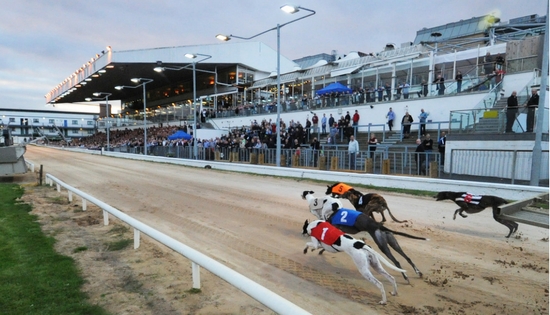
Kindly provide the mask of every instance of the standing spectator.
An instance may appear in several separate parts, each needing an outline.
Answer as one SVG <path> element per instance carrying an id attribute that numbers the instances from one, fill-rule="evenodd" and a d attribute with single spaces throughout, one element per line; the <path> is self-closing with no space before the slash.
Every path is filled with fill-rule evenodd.
<path id="1" fill-rule="evenodd" d="M 324 135 L 328 132 L 326 132 L 327 120 L 326 115 L 327 114 L 323 113 L 323 116 L 321 120 L 322 130 L 322 135 Z"/>
<path id="2" fill-rule="evenodd" d="M 418 116 L 420 124 L 420 132 L 421 136 L 424 136 L 426 133 L 425 125 L 426 125 L 427 118 L 429 114 L 430 113 L 425 112 L 424 109 L 421 109 L 421 112 L 419 116 Z"/>
<path id="3" fill-rule="evenodd" d="M 498 70 L 503 70 L 504 61 L 505 61 L 503 56 L 499 53 L 496 58 L 495 61 L 495 69 Z"/>
<path id="4" fill-rule="evenodd" d="M 307 108 L 308 99 L 306 95 L 303 95 L 301 99 L 302 107 L 303 110 L 307 109 L 308 107 Z"/>
<path id="5" fill-rule="evenodd" d="M 438 91 L 438 95 L 444 95 L 445 91 L 444 77 L 440 74 L 439 74 L 435 80 L 434 79 L 433 83 L 436 84 L 436 90 Z"/>
<path id="6" fill-rule="evenodd" d="M 426 153 L 426 157 L 429 162 L 430 160 L 430 156 L 433 151 L 433 141 L 430 136 L 430 134 L 426 134 L 426 136 L 424 140 L 423 139 L 422 144 Z"/>
<path id="7" fill-rule="evenodd" d="M 330 131 L 330 141 L 332 145 L 336 145 L 336 135 L 338 134 L 339 130 L 337 123 L 334 123 L 331 128 Z"/>
<path id="8" fill-rule="evenodd" d="M 335 122 L 335 120 L 333 116 L 332 115 L 331 113 L 330 116 L 328 120 L 328 123 L 329 129 L 332 128 Z"/>
<path id="9" fill-rule="evenodd" d="M 417 94 L 419 98 L 423 95 L 425 97 L 427 97 L 428 93 L 428 84 L 426 80 L 422 80 L 421 86 L 421 90 L 417 92 Z"/>
<path id="10" fill-rule="evenodd" d="M 353 121 L 353 125 L 354 127 L 358 126 L 359 118 L 360 120 L 360 115 L 358 114 L 358 110 L 355 110 L 355 112 L 352 119 Z"/>
<path id="11" fill-rule="evenodd" d="M 445 154 L 446 136 L 446 132 L 443 131 L 439 140 L 438 141 L 438 150 L 440 154 L 440 157 L 441 165 L 444 165 L 445 158 Z"/>
<path id="12" fill-rule="evenodd" d="M 345 126 L 347 126 L 351 121 L 351 117 L 349 112 L 348 110 L 345 116 Z"/>
<path id="13" fill-rule="evenodd" d="M 526 105 L 528 109 L 527 116 L 527 132 L 533 132 L 534 128 L 535 116 L 535 112 L 538 106 L 539 102 L 539 96 L 536 89 L 532 89 L 532 94 L 528 101 Z"/>
<path id="14" fill-rule="evenodd" d="M 488 52 L 487 52 L 484 58 L 483 62 L 485 75 L 490 75 L 494 70 L 494 66 L 492 57 L 490 53 Z"/>
<path id="15" fill-rule="evenodd" d="M 391 85 L 388 83 L 386 83 L 384 87 L 384 88 L 386 92 L 385 102 L 386 101 L 390 101 L 391 99 Z"/>
<path id="16" fill-rule="evenodd" d="M 395 117 L 395 112 L 393 112 L 391 107 L 390 106 L 389 111 L 386 116 L 387 120 L 388 120 L 387 123 L 389 127 L 389 130 L 392 131 L 393 124 Z"/>
<path id="17" fill-rule="evenodd" d="M 402 91 L 403 87 L 404 86 L 402 82 L 400 82 L 396 87 L 396 95 L 395 99 L 398 100 L 401 98 Z"/>
<path id="18" fill-rule="evenodd" d="M 320 144 L 317 138 L 318 137 L 314 137 L 312 142 L 310 143 L 310 147 L 312 150 L 313 166 L 316 167 L 317 167 L 318 156 L 320 148 Z"/>
<path id="19" fill-rule="evenodd" d="M 457 93 L 461 93 L 462 82 L 463 78 L 462 73 L 459 71 L 458 71 L 455 77 L 455 78 L 457 85 Z"/>
<path id="20" fill-rule="evenodd" d="M 506 127 L 505 132 L 508 133 L 514 132 L 512 130 L 516 117 L 518 111 L 518 107 L 517 92 L 513 91 L 511 95 L 507 100 L 506 117 Z"/>
<path id="21" fill-rule="evenodd" d="M 370 157 L 372 159 L 374 159 L 374 156 L 378 143 L 376 136 L 373 132 L 370 137 L 368 143 L 369 144 L 368 149 L 369 147 Z"/>
<path id="22" fill-rule="evenodd" d="M 305 143 L 306 137 L 308 141 L 310 137 L 310 135 L 312 124 L 308 117 L 306 118 L 305 131 L 305 137 L 304 135 L 302 143 Z"/>
<path id="23" fill-rule="evenodd" d="M 350 170 L 354 170 L 356 166 L 356 156 L 359 152 L 359 145 L 357 141 L 355 139 L 353 135 L 350 135 L 350 140 L 348 144 L 348 150 L 349 156 L 350 162 L 349 160 Z"/>
<path id="24" fill-rule="evenodd" d="M 383 97 L 384 87 L 381 85 L 380 84 L 377 90 L 376 88 L 376 91 L 378 95 L 378 102 L 382 102 Z"/>
<path id="25" fill-rule="evenodd" d="M 409 112 L 405 112 L 407 113 L 403 116 L 401 124 L 402 124 L 403 132 L 403 138 L 409 138 L 411 126 L 411 124 L 413 121 L 413 119 Z"/>
<path id="26" fill-rule="evenodd" d="M 313 133 L 318 133 L 319 129 L 318 131 L 318 120 L 319 122 L 318 116 L 314 112 L 312 119 L 313 129 Z"/>
<path id="27" fill-rule="evenodd" d="M 289 167 L 291 166 L 291 160 L 293 145 L 293 143 L 290 138 L 286 138 L 285 140 L 284 147 L 284 152 L 286 160 L 286 166 Z"/>
<path id="28" fill-rule="evenodd" d="M 416 141 L 417 147 L 415 151 L 415 160 L 417 168 L 417 175 L 426 175 L 425 158 L 425 152 L 421 139 L 417 139 Z"/>
<path id="29" fill-rule="evenodd" d="M 408 99 L 409 97 L 410 86 L 409 83 L 405 82 L 403 85 L 403 87 L 402 91 L 404 99 Z"/>

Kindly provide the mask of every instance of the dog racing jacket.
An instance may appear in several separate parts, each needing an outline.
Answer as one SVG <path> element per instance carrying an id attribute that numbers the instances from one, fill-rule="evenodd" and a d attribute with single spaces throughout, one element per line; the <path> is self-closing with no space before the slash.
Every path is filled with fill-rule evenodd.
<path id="1" fill-rule="evenodd" d="M 335 194 L 341 195 L 353 188 L 353 187 L 350 186 L 344 183 L 340 183 L 333 187 L 332 188 L 332 193 Z"/>
<path id="2" fill-rule="evenodd" d="M 482 197 L 481 195 L 473 195 L 469 193 L 465 193 L 467 194 L 464 194 L 460 197 L 455 200 L 458 201 L 464 201 L 464 202 L 477 205 L 480 201 Z"/>
<path id="3" fill-rule="evenodd" d="M 332 246 L 336 240 L 344 234 L 343 232 L 338 229 L 327 222 L 321 222 L 311 230 L 311 236 L 315 237 L 316 239 L 329 246 Z"/>
<path id="4" fill-rule="evenodd" d="M 341 208 L 332 216 L 331 221 L 332 224 L 337 225 L 354 226 L 357 218 L 361 213 L 361 212 L 350 209 L 345 208 Z"/>

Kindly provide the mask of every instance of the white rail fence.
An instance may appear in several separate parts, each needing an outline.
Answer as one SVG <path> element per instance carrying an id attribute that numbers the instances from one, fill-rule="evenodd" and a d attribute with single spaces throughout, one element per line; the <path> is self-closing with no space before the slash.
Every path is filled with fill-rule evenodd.
<path id="1" fill-rule="evenodd" d="M 82 199 L 82 210 L 85 211 L 88 201 L 101 208 L 103 212 L 104 225 L 109 225 L 109 214 L 124 222 L 134 228 L 134 250 L 140 247 L 140 233 L 143 233 L 182 255 L 192 261 L 192 268 L 193 288 L 200 289 L 200 266 L 203 267 L 256 300 L 279 314 L 288 314 L 297 315 L 310 313 L 268 289 L 235 271 L 182 243 L 157 230 L 156 230 L 92 196 L 73 187 L 63 182 L 50 174 L 46 174 L 46 184 L 53 186 L 54 182 L 59 193 L 62 187 L 68 190 L 68 199 L 72 203 L 74 193 Z"/>

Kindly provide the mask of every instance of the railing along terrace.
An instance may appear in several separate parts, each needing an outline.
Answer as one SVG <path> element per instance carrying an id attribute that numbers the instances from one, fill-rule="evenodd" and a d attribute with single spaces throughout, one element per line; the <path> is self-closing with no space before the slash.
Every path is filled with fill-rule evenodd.
<path id="1" fill-rule="evenodd" d="M 140 245 L 140 234 L 143 233 L 148 236 L 192 261 L 192 270 L 193 288 L 200 289 L 200 265 L 214 274 L 279 314 L 310 314 L 310 313 L 266 288 L 198 251 L 151 227 L 96 198 L 86 193 L 67 184 L 50 174 L 46 174 L 46 183 L 53 187 L 54 183 L 58 192 L 61 192 L 61 187 L 67 189 L 69 202 L 73 202 L 73 193 L 82 199 L 82 210 L 86 211 L 88 201 L 102 209 L 104 225 L 109 225 L 109 214 L 130 226 L 134 229 L 134 249 L 138 249 Z"/>

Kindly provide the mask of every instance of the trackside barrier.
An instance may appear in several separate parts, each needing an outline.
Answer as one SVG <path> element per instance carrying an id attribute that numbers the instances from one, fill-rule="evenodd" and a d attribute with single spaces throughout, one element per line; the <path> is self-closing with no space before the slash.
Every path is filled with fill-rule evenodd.
<path id="1" fill-rule="evenodd" d="M 269 308 L 279 314 L 289 314 L 293 315 L 306 314 L 310 313 L 266 288 L 231 269 L 188 246 L 154 229 L 88 194 L 66 184 L 50 174 L 46 174 L 46 184 L 53 186 L 54 182 L 59 193 L 62 187 L 69 191 L 69 201 L 72 201 L 72 195 L 73 193 L 81 197 L 83 202 L 83 210 L 85 210 L 86 200 L 98 206 L 103 210 L 104 220 L 104 224 L 108 226 L 108 219 L 110 214 L 134 228 L 134 249 L 138 248 L 140 244 L 140 234 L 141 232 L 161 243 L 192 261 L 192 266 L 193 288 L 200 289 L 200 266 L 201 266 L 242 291 Z"/>
<path id="2" fill-rule="evenodd" d="M 35 168 L 33 163 L 26 160 L 25 161 L 26 164 L 28 169 L 33 173 L 34 173 L 34 170 Z"/>

